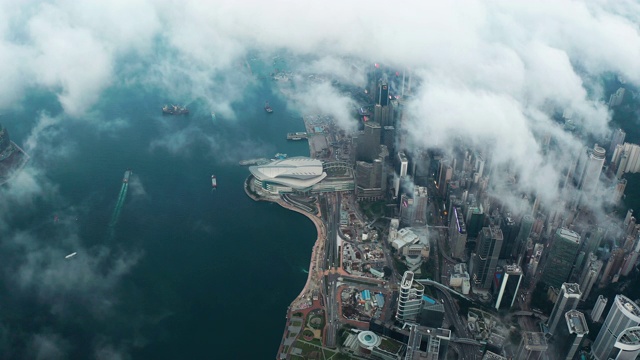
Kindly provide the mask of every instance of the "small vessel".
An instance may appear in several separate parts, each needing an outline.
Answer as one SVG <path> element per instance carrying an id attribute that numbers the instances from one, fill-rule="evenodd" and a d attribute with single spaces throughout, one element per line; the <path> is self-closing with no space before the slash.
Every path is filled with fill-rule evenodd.
<path id="1" fill-rule="evenodd" d="M 75 256 L 76 254 L 77 256 L 77 252 L 72 252 L 74 253 L 71 253 L 65 256 L 65 259 L 68 259 Z"/>
<path id="2" fill-rule="evenodd" d="M 184 106 L 175 105 L 171 104 L 173 105 L 164 105 L 162 109 L 163 114 L 170 115 L 185 115 L 189 114 L 189 110 Z"/>
<path id="3" fill-rule="evenodd" d="M 215 189 L 217 188 L 217 179 L 215 175 L 213 175 L 211 176 L 212 188 Z"/>
<path id="4" fill-rule="evenodd" d="M 264 108 L 267 113 L 272 113 L 273 111 L 273 110 L 268 101 L 266 101 L 265 104 Z"/>
<path id="5" fill-rule="evenodd" d="M 123 183 L 128 183 L 130 176 L 132 173 L 131 169 L 127 169 L 124 174 L 123 181 Z"/>
<path id="6" fill-rule="evenodd" d="M 288 155 L 284 153 L 276 153 L 274 156 L 276 160 L 279 160 L 286 159 Z"/>

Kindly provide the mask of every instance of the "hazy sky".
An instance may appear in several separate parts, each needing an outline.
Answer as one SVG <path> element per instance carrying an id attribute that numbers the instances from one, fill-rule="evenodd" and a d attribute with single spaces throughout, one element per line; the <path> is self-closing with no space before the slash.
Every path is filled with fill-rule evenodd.
<path id="1" fill-rule="evenodd" d="M 495 164 L 509 166 L 519 178 L 517 189 L 522 192 L 536 192 L 549 204 L 563 197 L 556 189 L 566 165 L 582 143 L 549 118 L 554 112 L 572 109 L 576 124 L 599 139 L 609 133 L 609 113 L 598 80 L 605 73 L 616 73 L 633 85 L 640 83 L 640 38 L 638 30 L 640 3 L 631 0 L 555 1 L 356 1 L 165 1 L 161 0 L 57 1 L 0 1 L 0 113 L 19 107 L 26 92 L 42 88 L 55 94 L 66 114 L 52 119 L 44 113 L 24 146 L 32 150 L 45 145 L 52 125 L 60 121 L 91 121 L 97 131 L 111 131 L 127 126 L 125 119 L 97 122 L 91 108 L 109 86 L 133 84 L 154 87 L 166 85 L 168 95 L 181 99 L 207 98 L 226 119 L 234 119 L 230 105 L 254 81 L 238 70 L 250 52 L 267 56 L 284 53 L 311 59 L 299 65 L 309 72 L 334 72 L 340 80 L 364 87 L 366 65 L 377 62 L 401 69 L 409 69 L 422 86 L 414 89 L 413 101 L 407 104 L 407 124 L 411 144 L 427 147 L 437 145 L 446 149 L 459 140 L 490 153 Z M 133 265 L 135 256 L 111 265 L 105 274 L 92 271 L 106 256 L 105 252 L 75 263 L 83 269 L 44 267 L 47 271 L 34 272 L 50 253 L 33 252 L 18 275 L 25 287 L 40 284 L 42 298 L 61 290 L 61 280 L 77 275 L 73 282 L 84 293 L 107 293 L 114 282 Z M 11 187 L 2 189 L 0 211 L 14 205 L 28 206 L 35 196 L 55 196 L 56 185 L 37 180 L 41 170 L 30 166 Z M 324 102 L 332 102 L 332 114 L 348 129 L 353 102 L 338 95 L 330 85 L 319 83 L 292 95 L 292 103 L 318 109 Z M 151 146 L 188 146 L 190 137 L 199 135 L 192 129 L 175 135 L 180 139 L 160 139 Z M 33 339 L 34 344 L 52 352 L 61 342 L 53 336 L 37 334 Z M 541 150 L 541 139 L 551 135 L 558 148 L 545 157 Z M 12 234 L 12 240 L 28 249 L 36 241 L 27 234 Z M 62 158 L 71 148 L 59 148 L 47 156 Z M 211 95 L 214 87 L 228 94 L 224 100 Z M 6 229 L 6 218 L 0 215 L 0 229 Z M 76 244 L 80 241 L 70 234 L 68 242 Z M 176 89 L 176 79 L 187 79 Z M 517 194 L 503 197 L 515 201 Z M 94 304 L 98 312 L 104 304 Z"/>

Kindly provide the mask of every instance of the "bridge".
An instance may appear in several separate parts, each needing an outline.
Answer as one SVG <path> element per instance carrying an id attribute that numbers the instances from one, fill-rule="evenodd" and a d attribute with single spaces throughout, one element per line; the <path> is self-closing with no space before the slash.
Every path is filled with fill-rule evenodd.
<path id="1" fill-rule="evenodd" d="M 473 300 L 467 296 L 449 287 L 438 282 L 434 281 L 430 279 L 416 279 L 414 280 L 422 284 L 435 286 L 441 290 L 446 291 L 453 294 L 458 296 L 466 300 L 473 302 Z"/>
<path id="2" fill-rule="evenodd" d="M 450 340 L 452 341 L 452 342 L 469 345 L 481 346 L 483 343 L 479 341 L 473 339 L 465 338 L 455 338 Z"/>

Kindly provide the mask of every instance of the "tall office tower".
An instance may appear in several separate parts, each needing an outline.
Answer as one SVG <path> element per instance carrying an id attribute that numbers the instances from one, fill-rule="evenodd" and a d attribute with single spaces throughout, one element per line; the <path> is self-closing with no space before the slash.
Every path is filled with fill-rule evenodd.
<path id="1" fill-rule="evenodd" d="M 404 151 L 400 151 L 397 153 L 396 162 L 396 171 L 397 173 L 400 177 L 405 176 L 408 174 L 408 168 L 409 162 L 407 157 Z"/>
<path id="2" fill-rule="evenodd" d="M 379 147 L 381 144 L 381 128 L 378 123 L 369 121 L 364 124 L 364 130 L 358 138 L 357 149 L 357 156 L 356 160 L 371 162 L 379 156 Z"/>
<path id="3" fill-rule="evenodd" d="M 586 159 L 580 173 L 579 189 L 581 189 L 583 193 L 592 194 L 595 190 L 598 184 L 605 158 L 606 150 L 595 143 L 594 149 L 586 149 Z"/>
<path id="4" fill-rule="evenodd" d="M 503 235 L 503 242 L 501 250 L 499 257 L 501 259 L 510 259 L 512 254 L 513 249 L 515 246 L 515 240 L 518 234 L 517 224 L 510 214 L 506 214 L 502 217 L 500 225 Z"/>
<path id="5" fill-rule="evenodd" d="M 414 281 L 414 273 L 410 271 L 406 271 L 403 276 L 401 283 L 396 316 L 397 320 L 404 322 L 415 322 L 421 310 L 422 301 L 423 301 L 422 297 L 424 294 L 424 285 Z"/>
<path id="6" fill-rule="evenodd" d="M 524 215 L 521 220 L 520 228 L 517 235 L 514 248 L 513 249 L 512 256 L 516 261 L 517 264 L 521 264 L 522 258 L 524 257 L 524 253 L 527 240 L 531 234 L 534 222 L 534 217 L 530 215 Z"/>
<path id="7" fill-rule="evenodd" d="M 389 153 L 391 154 L 395 153 L 395 149 L 396 131 L 394 126 L 384 126 L 382 130 L 382 143 L 386 146 L 387 146 Z"/>
<path id="8" fill-rule="evenodd" d="M 399 215 L 400 221 L 402 226 L 412 226 L 412 222 L 414 217 L 415 209 L 415 205 L 414 200 L 409 194 L 403 193 L 400 197 Z"/>
<path id="9" fill-rule="evenodd" d="M 611 254 L 604 268 L 600 282 L 599 286 L 603 287 L 607 286 L 611 282 L 613 278 L 619 271 L 624 260 L 624 250 L 621 248 L 617 248 L 612 250 Z"/>
<path id="10" fill-rule="evenodd" d="M 428 203 L 428 197 L 427 188 L 422 186 L 414 186 L 414 195 L 413 197 L 415 210 L 413 219 L 412 220 L 412 226 L 422 226 L 426 225 L 427 221 Z"/>
<path id="11" fill-rule="evenodd" d="M 475 287 L 483 289 L 489 289 L 491 285 L 496 269 L 498 259 L 502 245 L 503 239 L 502 231 L 496 226 L 483 227 L 478 238 L 476 252 L 473 261 L 474 261 L 473 278 Z"/>
<path id="12" fill-rule="evenodd" d="M 468 206 L 465 222 L 467 226 L 467 233 L 469 238 L 476 238 L 479 234 L 484 226 L 485 219 L 485 215 L 483 209 L 483 204 L 476 205 Z"/>
<path id="13" fill-rule="evenodd" d="M 636 238 L 635 246 L 633 249 L 625 258 L 622 265 L 621 272 L 621 276 L 628 276 L 635 266 L 636 263 L 640 254 L 640 241 Z"/>
<path id="14" fill-rule="evenodd" d="M 554 239 L 548 251 L 548 255 L 541 280 L 548 285 L 558 288 L 566 281 L 571 273 L 573 266 L 580 244 L 580 235 L 566 228 L 559 228 L 556 232 Z"/>
<path id="15" fill-rule="evenodd" d="M 535 360 L 542 359 L 548 347 L 544 334 L 540 332 L 525 332 L 522 334 L 522 338 L 517 350 L 514 359 L 523 360 Z"/>
<path id="16" fill-rule="evenodd" d="M 611 200 L 612 203 L 616 204 L 620 202 L 623 196 L 626 189 L 627 181 L 626 179 L 622 179 L 617 182 L 612 195 Z"/>
<path id="17" fill-rule="evenodd" d="M 599 247 L 606 234 L 605 228 L 598 227 L 591 231 L 590 236 L 586 240 L 584 250 L 587 254 L 591 253 L 596 254 Z"/>
<path id="18" fill-rule="evenodd" d="M 599 322 L 606 306 L 608 299 L 603 296 L 604 295 L 599 295 L 595 303 L 591 313 L 590 315 L 593 322 Z"/>
<path id="19" fill-rule="evenodd" d="M 505 265 L 504 271 L 499 288 L 497 298 L 495 305 L 495 310 L 504 309 L 510 309 L 515 302 L 523 274 L 520 266 L 513 264 L 515 265 Z"/>
<path id="20" fill-rule="evenodd" d="M 560 337 L 560 339 L 565 340 L 559 345 L 562 349 L 561 354 L 567 354 L 563 355 L 562 359 L 569 360 L 573 360 L 577 350 L 580 348 L 584 336 L 590 332 L 584 314 L 576 310 L 570 310 L 565 313 L 563 321 L 565 323 L 560 326 L 560 328 L 558 332 L 565 336 Z"/>
<path id="21" fill-rule="evenodd" d="M 640 354 L 640 326 L 635 326 L 626 329 L 619 335 L 614 345 L 613 350 L 609 356 L 609 358 L 614 358 L 617 360 L 636 360 Z"/>
<path id="22" fill-rule="evenodd" d="M 618 106 L 622 103 L 623 97 L 624 99 L 625 89 L 621 87 L 617 90 L 617 91 L 610 96 L 609 103 L 609 107 L 613 107 Z"/>
<path id="23" fill-rule="evenodd" d="M 357 161 L 355 174 L 356 180 L 356 194 L 359 199 L 368 199 L 372 200 L 382 198 L 386 192 L 386 174 L 384 162 L 386 147 L 380 145 L 380 156 L 372 162 Z"/>
<path id="24" fill-rule="evenodd" d="M 453 256 L 460 259 L 464 259 L 466 256 L 465 252 L 467 241 L 467 231 L 461 207 L 459 206 L 454 206 L 450 214 L 452 219 L 449 222 L 449 228 L 450 240 Z"/>
<path id="25" fill-rule="evenodd" d="M 620 128 L 617 129 L 617 130 L 613 132 L 612 137 L 612 139 L 609 148 L 608 157 L 611 159 L 618 145 L 622 145 L 624 142 L 626 135 L 625 131 L 624 131 Z"/>
<path id="26" fill-rule="evenodd" d="M 382 81 L 378 83 L 376 91 L 375 99 L 376 103 L 374 107 L 374 121 L 378 123 L 382 126 L 393 126 L 393 121 L 392 117 L 393 113 L 392 107 L 390 101 L 389 91 L 389 87 L 387 83 Z"/>
<path id="27" fill-rule="evenodd" d="M 548 320 L 547 325 L 549 334 L 554 334 L 559 323 L 563 322 L 565 313 L 570 310 L 574 310 L 578 304 L 582 294 L 579 285 L 575 283 L 563 283 L 560 289 L 560 293 Z"/>
<path id="28" fill-rule="evenodd" d="M 622 144 L 624 145 L 617 146 L 614 154 L 611 161 L 615 165 L 616 171 L 616 177 L 621 178 L 623 174 L 628 173 L 636 173 L 640 171 L 640 145 L 627 143 Z"/>
<path id="29" fill-rule="evenodd" d="M 596 257 L 591 252 L 590 257 L 594 257 L 587 260 L 587 265 L 582 273 L 580 280 L 580 287 L 583 291 L 582 296 L 582 300 L 586 301 L 598 277 L 603 266 L 603 262 Z"/>
<path id="30" fill-rule="evenodd" d="M 538 243 L 534 245 L 532 254 L 527 271 L 527 276 L 533 276 L 535 275 L 537 270 L 538 270 L 539 264 L 543 254 L 544 246 L 542 243 Z"/>
<path id="31" fill-rule="evenodd" d="M 453 168 L 451 165 L 449 160 L 442 159 L 440 162 L 438 174 L 437 179 L 437 186 L 440 196 L 445 197 L 447 189 L 447 183 L 451 180 L 453 173 Z"/>
<path id="32" fill-rule="evenodd" d="M 615 347 L 616 343 L 623 331 L 629 328 L 638 326 L 640 323 L 640 309 L 637 304 L 623 295 L 616 295 L 614 302 L 592 346 L 591 351 L 592 355 L 598 360 L 608 360 L 615 351 Z M 636 356 L 629 358 L 634 360 Z"/>

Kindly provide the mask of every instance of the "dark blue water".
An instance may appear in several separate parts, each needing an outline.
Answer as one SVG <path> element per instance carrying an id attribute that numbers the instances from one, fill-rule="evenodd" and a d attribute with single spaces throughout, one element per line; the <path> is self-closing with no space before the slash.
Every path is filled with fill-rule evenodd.
<path id="1" fill-rule="evenodd" d="M 233 105 L 238 118 L 226 120 L 220 113 L 214 123 L 204 100 L 191 102 L 188 117 L 162 117 L 160 108 L 167 100 L 162 90 L 120 86 L 110 89 L 84 119 L 63 119 L 44 130 L 37 145 L 31 151 L 30 172 L 47 187 L 17 202 L 2 241 L 3 281 L 0 296 L 0 351 L 8 358 L 34 358 L 49 343 L 50 358 L 81 359 L 118 354 L 135 359 L 267 359 L 275 357 L 284 328 L 287 306 L 303 287 L 316 229 L 310 220 L 270 203 L 255 202 L 246 196 L 242 187 L 249 170 L 236 164 L 242 158 L 271 157 L 277 152 L 308 156 L 307 142 L 286 142 L 286 132 L 305 130 L 300 115 L 290 109 L 266 80 Z M 54 98 L 46 94 L 31 94 L 17 110 L 1 119 L 17 143 L 25 142 L 42 111 L 55 115 L 61 112 Z M 121 188 L 123 172 L 130 167 L 134 174 L 112 240 L 108 235 L 108 225 Z M 61 255 L 78 249 L 74 262 L 58 265 Z M 24 273 L 26 268 L 41 282 L 25 280 L 15 272 Z M 210 174 L 217 174 L 218 190 L 211 192 Z M 268 115 L 262 108 L 267 99 L 276 111 Z M 18 233 L 27 233 L 30 246 L 25 246 Z M 64 285 L 52 287 L 44 283 L 57 281 Z M 39 262 L 27 260 L 37 252 Z"/>

